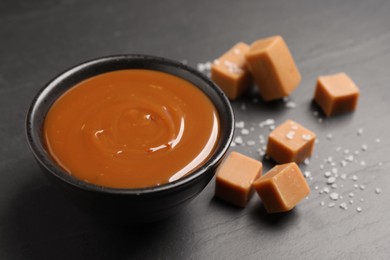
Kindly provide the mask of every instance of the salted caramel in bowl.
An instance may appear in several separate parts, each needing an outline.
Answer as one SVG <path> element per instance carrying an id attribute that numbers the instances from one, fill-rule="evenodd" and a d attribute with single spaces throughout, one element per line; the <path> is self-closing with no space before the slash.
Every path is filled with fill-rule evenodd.
<path id="1" fill-rule="evenodd" d="M 233 113 L 229 102 L 221 90 L 205 76 L 188 66 L 168 59 L 144 55 L 123 55 L 99 58 L 76 66 L 59 75 L 41 89 L 34 99 L 27 115 L 26 124 L 27 138 L 34 156 L 46 175 L 67 193 L 71 199 L 79 205 L 100 215 L 120 215 L 123 220 L 150 221 L 161 219 L 174 213 L 203 190 L 214 175 L 215 171 L 231 142 L 234 129 Z"/>

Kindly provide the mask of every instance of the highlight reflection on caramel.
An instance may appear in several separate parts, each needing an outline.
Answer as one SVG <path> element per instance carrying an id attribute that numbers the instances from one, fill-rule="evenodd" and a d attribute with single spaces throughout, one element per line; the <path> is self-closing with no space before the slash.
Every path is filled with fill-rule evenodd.
<path id="1" fill-rule="evenodd" d="M 177 180 L 197 168 L 209 157 L 213 150 L 219 134 L 219 119 L 215 108 L 209 99 L 197 88 L 190 83 L 175 76 L 158 71 L 133 69 L 111 72 L 99 75 L 79 83 L 64 94 L 54 103 L 46 117 L 44 125 L 44 135 L 48 151 L 61 167 L 71 174 L 78 178 L 98 185 L 117 188 L 139 188 L 158 185 Z"/>

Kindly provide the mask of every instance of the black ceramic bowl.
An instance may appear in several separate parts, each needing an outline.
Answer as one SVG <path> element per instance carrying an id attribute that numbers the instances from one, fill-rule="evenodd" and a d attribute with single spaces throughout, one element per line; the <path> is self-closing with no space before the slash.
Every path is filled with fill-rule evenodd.
<path id="1" fill-rule="evenodd" d="M 127 221 L 138 221 L 147 222 L 162 219 L 176 212 L 201 192 L 213 177 L 216 169 L 228 149 L 232 139 L 234 130 L 234 118 L 232 109 L 228 100 L 222 91 L 211 81 L 201 73 L 179 62 L 157 57 L 144 55 L 119 55 L 100 58 L 83 63 L 68 70 L 56 77 L 40 90 L 34 99 L 28 112 L 26 120 L 26 132 L 28 141 L 36 160 L 48 178 L 54 183 L 63 189 L 76 204 L 89 211 L 100 216 L 112 216 Z M 220 136 L 214 152 L 208 161 L 192 173 L 176 181 L 159 186 L 139 189 L 120 189 L 103 187 L 88 183 L 73 177 L 56 164 L 49 154 L 45 147 L 42 132 L 43 125 L 47 112 L 55 100 L 70 88 L 79 82 L 94 76 L 104 73 L 124 69 L 145 69 L 161 71 L 180 77 L 192 83 L 205 93 L 214 104 L 219 114 L 220 122 Z"/>

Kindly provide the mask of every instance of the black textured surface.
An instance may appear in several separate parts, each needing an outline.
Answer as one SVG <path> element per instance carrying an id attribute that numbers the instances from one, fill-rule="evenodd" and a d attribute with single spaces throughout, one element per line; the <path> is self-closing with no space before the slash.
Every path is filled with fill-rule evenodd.
<path id="1" fill-rule="evenodd" d="M 17 1 L 0 1 L 0 175 L 0 259 L 7 259 L 387 259 L 390 255 L 390 204 L 388 200 L 390 193 L 389 127 L 390 121 L 389 89 L 390 47 L 390 1 L 172 1 Z M 247 208 L 239 210 L 213 198 L 213 182 L 180 214 L 170 220 L 147 227 L 127 228 L 97 222 L 83 214 L 65 199 L 41 174 L 26 143 L 23 129 L 25 113 L 33 96 L 51 78 L 69 67 L 95 57 L 124 53 L 144 53 L 187 61 L 191 65 L 212 60 L 239 41 L 249 41 L 280 33 L 288 44 L 303 76 L 302 83 L 290 98 L 297 106 L 292 109 L 286 108 L 284 102 L 253 103 L 251 94 L 233 103 L 237 121 L 246 121 L 246 128 L 254 127 L 254 131 L 242 138 L 257 141 L 255 146 L 241 146 L 233 148 L 257 159 L 258 135 L 267 135 L 268 130 L 256 125 L 264 119 L 273 118 L 279 123 L 288 118 L 295 120 L 317 133 L 320 140 L 309 166 L 301 166 L 311 172 L 314 180 L 308 180 L 313 193 L 290 213 L 272 216 L 265 213 L 258 198 L 254 196 Z M 354 113 L 327 119 L 320 123 L 313 113 L 316 108 L 311 102 L 317 75 L 339 72 L 347 72 L 361 89 L 361 97 L 358 110 Z M 319 167 L 320 163 L 330 168 L 323 160 L 331 156 L 337 163 L 338 172 L 348 174 L 348 180 L 337 179 L 338 188 L 332 190 L 342 195 L 333 208 L 328 208 L 329 197 L 316 191 L 326 186 L 324 172 Z M 344 168 L 339 165 L 345 149 L 360 150 L 354 161 Z M 339 209 L 340 202 L 347 202 L 348 210 Z M 364 190 L 354 188 L 354 184 L 364 185 Z M 356 135 L 359 128 L 365 130 L 361 136 Z M 353 174 L 359 178 L 355 183 L 350 178 Z M 362 144 L 367 144 L 367 151 L 361 151 Z M 380 195 L 375 193 L 376 188 L 382 188 Z M 334 137 L 329 141 L 326 136 L 331 133 Z M 361 207 L 363 212 L 357 213 L 356 207 Z M 348 196 L 349 192 L 355 193 L 353 199 Z M 242 104 L 246 104 L 246 110 L 242 110 Z M 269 168 L 269 163 L 265 161 L 265 168 Z"/>

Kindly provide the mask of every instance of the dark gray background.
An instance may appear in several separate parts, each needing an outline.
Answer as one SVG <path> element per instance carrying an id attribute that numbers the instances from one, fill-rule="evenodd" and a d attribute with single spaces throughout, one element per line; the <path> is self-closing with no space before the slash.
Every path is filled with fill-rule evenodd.
<path id="1" fill-rule="evenodd" d="M 170 0 L 162 1 L 11 1 L 1 0 L 0 6 L 0 259 L 345 259 L 385 259 L 390 257 L 390 204 L 388 200 L 390 193 L 390 145 L 388 130 L 390 119 L 389 91 L 390 72 L 390 1 L 177 1 Z M 256 140 L 256 146 L 239 146 L 235 149 L 258 159 L 258 134 L 267 136 L 268 130 L 257 126 L 263 119 L 272 118 L 279 124 L 289 117 L 316 132 L 320 140 L 310 164 L 301 168 L 310 171 L 314 179 L 308 179 L 313 193 L 289 214 L 267 215 L 255 195 L 247 208 L 239 210 L 213 198 L 214 181 L 180 214 L 167 221 L 146 227 L 128 228 L 99 223 L 87 217 L 65 199 L 41 174 L 27 146 L 24 134 L 24 117 L 32 97 L 50 79 L 65 69 L 88 59 L 111 54 L 134 53 L 152 54 L 187 61 L 192 66 L 215 59 L 238 41 L 248 42 L 279 33 L 285 38 L 303 76 L 302 83 L 290 98 L 297 106 L 292 109 L 286 108 L 284 102 L 252 103 L 255 94 L 251 94 L 233 103 L 237 121 L 244 121 L 248 129 L 254 128 L 244 140 Z M 311 104 L 317 76 L 340 71 L 348 73 L 360 88 L 361 94 L 358 110 L 354 113 L 326 119 L 321 124 L 313 113 L 317 108 Z M 338 188 L 332 190 L 343 196 L 332 209 L 328 207 L 329 195 L 319 193 L 327 184 L 320 166 L 330 156 L 336 161 L 339 172 L 349 175 L 347 180 L 337 179 Z M 346 168 L 339 165 L 345 149 L 361 151 Z M 338 208 L 341 202 L 347 202 L 348 210 Z M 359 148 L 366 143 L 369 149 L 364 152 Z M 354 188 L 354 184 L 364 185 L 364 190 Z M 361 136 L 356 135 L 359 128 L 365 130 Z M 375 188 L 381 188 L 381 194 L 375 194 Z M 359 179 L 355 182 L 349 178 L 354 175 Z M 334 138 L 327 140 L 327 134 L 332 134 Z M 357 213 L 356 207 L 361 207 L 363 212 Z M 350 192 L 355 194 L 354 198 L 347 197 Z M 264 161 L 266 170 L 271 165 Z"/>

